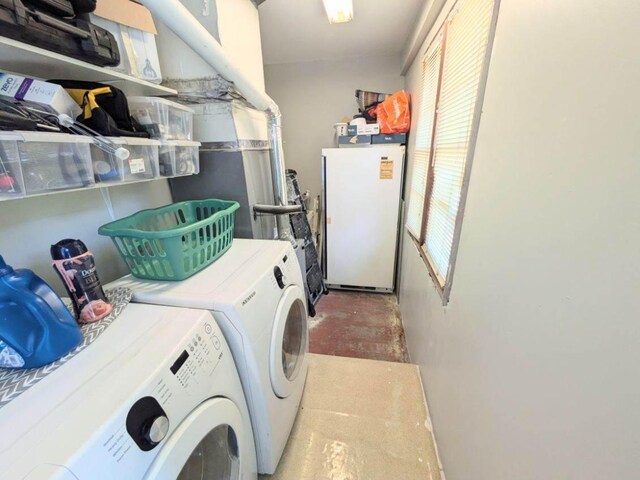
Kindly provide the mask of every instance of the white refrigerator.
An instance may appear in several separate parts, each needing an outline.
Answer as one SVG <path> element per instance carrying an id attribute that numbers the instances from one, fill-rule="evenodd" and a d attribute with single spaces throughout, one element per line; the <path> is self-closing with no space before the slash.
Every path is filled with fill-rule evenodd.
<path id="1" fill-rule="evenodd" d="M 357 289 L 392 292 L 394 288 L 404 166 L 405 147 L 395 144 L 355 148 L 330 148 L 322 150 L 324 221 L 323 263 L 326 283 L 329 288 Z"/>

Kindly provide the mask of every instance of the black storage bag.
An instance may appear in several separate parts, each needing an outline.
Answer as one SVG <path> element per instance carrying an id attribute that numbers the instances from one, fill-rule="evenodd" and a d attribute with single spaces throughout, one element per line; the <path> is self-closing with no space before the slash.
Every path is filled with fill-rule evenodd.
<path id="1" fill-rule="evenodd" d="M 23 0 L 25 6 L 32 7 L 37 10 L 45 11 L 58 17 L 67 18 L 73 17 L 75 13 L 73 6 L 70 0 Z"/>
<path id="2" fill-rule="evenodd" d="M 3 36 L 25 43 L 39 47 L 100 66 L 117 66 L 120 62 L 120 55 L 116 40 L 110 32 L 100 27 L 95 26 L 85 19 L 75 18 L 67 20 L 27 5 L 20 0 L 0 0 L 0 31 Z"/>
<path id="3" fill-rule="evenodd" d="M 97 0 L 71 0 L 72 5 L 76 15 L 87 14 L 95 11 L 97 4 Z"/>
<path id="4" fill-rule="evenodd" d="M 77 120 L 104 136 L 124 136 L 149 138 L 149 133 L 131 116 L 126 96 L 121 90 L 113 86 L 95 82 L 68 80 L 47 80 L 50 82 L 63 86 L 76 102 L 82 107 L 83 111 Z"/>

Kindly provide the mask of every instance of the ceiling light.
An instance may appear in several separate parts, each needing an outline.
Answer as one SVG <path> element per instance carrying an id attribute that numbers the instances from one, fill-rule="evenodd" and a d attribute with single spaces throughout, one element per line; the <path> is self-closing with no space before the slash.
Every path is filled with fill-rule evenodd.
<path id="1" fill-rule="evenodd" d="M 333 24 L 350 22 L 353 18 L 353 0 L 323 0 L 324 6 L 330 23 Z"/>

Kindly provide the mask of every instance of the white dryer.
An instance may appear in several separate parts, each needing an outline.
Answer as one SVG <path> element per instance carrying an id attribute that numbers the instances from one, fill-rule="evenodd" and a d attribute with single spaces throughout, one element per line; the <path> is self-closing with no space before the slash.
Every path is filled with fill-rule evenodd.
<path id="1" fill-rule="evenodd" d="M 0 409 L 0 478 L 10 480 L 85 480 L 251 479 L 257 478 L 255 449 L 250 421 L 242 389 L 232 357 L 222 334 L 209 311 L 129 304 L 118 318 L 88 347 Z"/>
<path id="2" fill-rule="evenodd" d="M 291 245 L 285 241 L 235 239 L 230 250 L 212 265 L 186 280 L 178 282 L 158 282 L 141 280 L 128 276 L 112 284 L 112 287 L 126 286 L 134 291 L 134 301 L 147 303 L 204 309 L 211 311 L 223 332 L 235 359 L 249 407 L 255 438 L 259 472 L 270 474 L 274 472 L 284 449 L 296 416 L 306 380 L 308 344 L 308 323 L 303 280 L 295 253 Z"/>

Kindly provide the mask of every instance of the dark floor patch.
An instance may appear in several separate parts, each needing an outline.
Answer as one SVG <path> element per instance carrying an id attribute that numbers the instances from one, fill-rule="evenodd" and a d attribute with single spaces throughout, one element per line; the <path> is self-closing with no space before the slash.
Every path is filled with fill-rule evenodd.
<path id="1" fill-rule="evenodd" d="M 333 290 L 327 296 L 323 297 L 316 308 L 317 312 L 316 317 L 310 319 L 310 351 L 314 353 L 397 362 L 407 362 L 408 358 L 403 329 L 400 317 L 396 296 L 390 294 L 368 293 Z"/>

